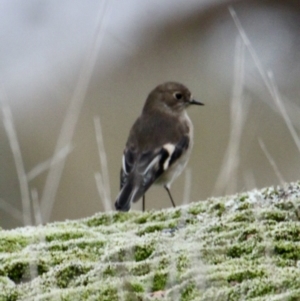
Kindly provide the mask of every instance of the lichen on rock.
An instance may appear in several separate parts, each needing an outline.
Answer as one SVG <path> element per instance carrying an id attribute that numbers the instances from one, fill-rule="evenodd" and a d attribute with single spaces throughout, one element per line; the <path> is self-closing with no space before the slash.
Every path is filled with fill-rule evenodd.
<path id="1" fill-rule="evenodd" d="M 130 301 L 153 300 L 179 300 L 183 301 L 198 300 L 300 300 L 300 206 L 300 182 L 278 187 L 272 187 L 220 198 L 214 198 L 171 209 L 143 212 L 118 213 L 114 212 L 100 213 L 88 218 L 75 221 L 59 222 L 37 227 L 26 227 L 8 231 L 0 230 L 0 301 L 27 300 L 62 300 L 66 301 L 89 300 L 109 301 L 120 300 Z"/>

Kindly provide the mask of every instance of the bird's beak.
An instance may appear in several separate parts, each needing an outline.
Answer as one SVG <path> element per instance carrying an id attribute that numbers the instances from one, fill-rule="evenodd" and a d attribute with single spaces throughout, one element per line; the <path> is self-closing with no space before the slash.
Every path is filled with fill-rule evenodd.
<path id="1" fill-rule="evenodd" d="M 205 104 L 201 102 L 191 98 L 189 102 L 189 104 L 198 105 L 203 105 Z"/>

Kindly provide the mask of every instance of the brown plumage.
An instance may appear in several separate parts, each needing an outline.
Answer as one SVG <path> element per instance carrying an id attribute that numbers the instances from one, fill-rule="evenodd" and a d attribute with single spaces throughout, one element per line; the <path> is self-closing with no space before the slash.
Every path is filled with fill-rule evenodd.
<path id="1" fill-rule="evenodd" d="M 162 184 L 166 189 L 174 207 L 175 205 L 169 190 L 170 186 L 173 181 L 183 170 L 188 160 L 191 150 L 193 142 L 193 126 L 186 112 L 186 108 L 192 104 L 203 105 L 203 103 L 194 100 L 190 92 L 184 85 L 174 82 L 168 82 L 158 86 L 150 92 L 140 116 L 132 126 L 125 148 L 122 161 L 121 178 L 121 189 L 115 204 L 116 209 L 122 211 L 129 211 L 132 202 L 138 201 L 146 192 L 152 184 Z"/>

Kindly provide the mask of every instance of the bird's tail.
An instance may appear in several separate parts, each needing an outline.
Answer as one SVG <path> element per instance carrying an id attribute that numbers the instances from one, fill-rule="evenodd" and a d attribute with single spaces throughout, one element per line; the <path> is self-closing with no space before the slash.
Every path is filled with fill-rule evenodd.
<path id="1" fill-rule="evenodd" d="M 169 155 L 168 151 L 163 148 L 158 152 L 144 152 L 139 159 L 134 169 L 128 176 L 125 181 L 121 182 L 123 185 L 115 203 L 116 210 L 121 211 L 129 211 L 131 204 L 138 201 L 146 192 L 149 188 L 162 173 L 164 170 L 163 168 L 165 160 L 167 159 Z"/>
<path id="2" fill-rule="evenodd" d="M 137 202 L 144 194 L 146 191 L 145 186 L 141 185 L 141 181 L 137 181 L 137 179 L 132 177 L 132 178 L 127 181 L 122 188 L 116 200 L 115 205 L 116 210 L 121 211 L 129 211 L 130 207 L 133 202 Z"/>

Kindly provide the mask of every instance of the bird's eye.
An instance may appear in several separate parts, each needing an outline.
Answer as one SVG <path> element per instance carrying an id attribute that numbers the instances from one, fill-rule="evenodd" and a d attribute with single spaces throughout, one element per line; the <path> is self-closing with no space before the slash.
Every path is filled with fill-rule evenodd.
<path id="1" fill-rule="evenodd" d="M 183 97 L 182 93 L 178 92 L 176 92 L 172 95 L 178 100 L 179 100 L 183 98 Z"/>

